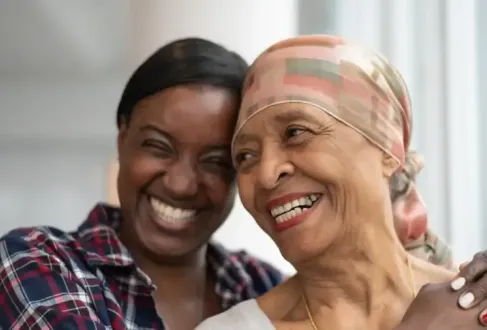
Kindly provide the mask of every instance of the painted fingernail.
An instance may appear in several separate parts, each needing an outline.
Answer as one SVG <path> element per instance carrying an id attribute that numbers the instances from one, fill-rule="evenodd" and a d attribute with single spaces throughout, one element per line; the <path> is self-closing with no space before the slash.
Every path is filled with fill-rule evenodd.
<path id="1" fill-rule="evenodd" d="M 480 321 L 482 325 L 487 325 L 487 310 L 484 310 L 480 315 Z"/>
<path id="2" fill-rule="evenodd" d="M 460 277 L 451 282 L 451 288 L 455 291 L 457 291 L 461 289 L 465 286 L 466 282 L 466 279 L 464 277 Z"/>
<path id="3" fill-rule="evenodd" d="M 468 292 L 462 295 L 461 295 L 458 302 L 461 307 L 465 309 L 468 309 L 471 305 L 475 299 L 475 298 L 473 294 L 474 293 Z"/>

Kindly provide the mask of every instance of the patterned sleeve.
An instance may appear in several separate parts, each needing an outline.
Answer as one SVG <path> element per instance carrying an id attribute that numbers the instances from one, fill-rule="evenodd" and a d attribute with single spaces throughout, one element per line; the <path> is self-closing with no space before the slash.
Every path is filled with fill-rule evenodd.
<path id="1" fill-rule="evenodd" d="M 416 240 L 405 245 L 406 250 L 411 254 L 417 257 L 437 265 L 444 267 L 455 272 L 459 269 L 454 265 L 452 252 L 448 245 L 444 242 L 436 235 L 429 229 L 425 234 Z"/>
<path id="2" fill-rule="evenodd" d="M 281 272 L 271 265 L 254 257 L 243 251 L 239 251 L 236 255 L 240 260 L 243 265 L 245 265 L 245 270 L 252 280 L 253 285 L 253 289 L 257 295 L 256 297 L 262 295 L 281 283 L 282 283 L 285 278 Z"/>
<path id="3" fill-rule="evenodd" d="M 61 329 L 94 330 L 109 329 L 99 321 L 94 311 L 90 306 L 89 297 L 86 291 L 70 274 L 65 265 L 55 254 L 37 247 L 42 242 L 38 239 L 34 245 L 19 235 L 8 235 L 0 240 L 0 257 L 2 261 L 0 268 L 0 323 L 0 329 L 23 330 L 29 329 L 34 330 L 56 330 Z"/>

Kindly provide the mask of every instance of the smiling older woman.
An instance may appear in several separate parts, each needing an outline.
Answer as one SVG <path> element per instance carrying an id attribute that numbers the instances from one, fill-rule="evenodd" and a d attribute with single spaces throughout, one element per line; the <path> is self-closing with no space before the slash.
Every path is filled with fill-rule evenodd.
<path id="1" fill-rule="evenodd" d="M 242 303 L 226 313 L 209 319 L 196 329 L 393 329 L 398 325 L 419 289 L 425 284 L 452 280 L 454 273 L 408 254 L 396 234 L 389 188 L 394 174 L 407 165 L 406 158 L 411 133 L 411 111 L 406 87 L 400 74 L 382 56 L 336 37 L 326 36 L 302 36 L 277 43 L 264 52 L 253 64 L 244 84 L 244 97 L 232 145 L 232 154 L 238 173 L 239 192 L 243 204 L 264 231 L 274 240 L 283 255 L 297 269 L 297 274 L 261 298 Z"/>

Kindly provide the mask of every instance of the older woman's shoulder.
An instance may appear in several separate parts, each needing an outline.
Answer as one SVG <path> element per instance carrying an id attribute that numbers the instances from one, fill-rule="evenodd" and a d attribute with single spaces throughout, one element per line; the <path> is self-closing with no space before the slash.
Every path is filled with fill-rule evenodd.
<path id="1" fill-rule="evenodd" d="M 195 330 L 228 330 L 226 329 L 241 330 L 255 329 L 264 330 L 273 330 L 275 328 L 270 320 L 262 310 L 254 299 L 251 299 L 243 302 L 231 308 L 225 312 L 209 318 L 199 325 Z"/>
<path id="2" fill-rule="evenodd" d="M 302 299 L 302 286 L 295 276 L 293 276 L 288 279 L 269 292 L 263 295 L 257 299 L 258 304 L 263 312 L 267 315 L 269 319 L 279 322 L 285 319 Z"/>

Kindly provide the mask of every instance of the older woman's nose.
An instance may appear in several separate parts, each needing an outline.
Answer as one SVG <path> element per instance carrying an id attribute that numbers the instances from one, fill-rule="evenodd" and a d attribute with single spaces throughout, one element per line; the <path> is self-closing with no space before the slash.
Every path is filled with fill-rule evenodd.
<path id="1" fill-rule="evenodd" d="M 279 183 L 294 173 L 294 167 L 288 158 L 285 152 L 280 151 L 273 149 L 263 152 L 259 166 L 259 182 L 262 187 L 266 189 L 272 189 L 276 187 Z"/>
<path id="2" fill-rule="evenodd" d="M 167 171 L 164 177 L 164 184 L 167 191 L 171 193 L 173 198 L 185 198 L 195 196 L 198 190 L 198 179 L 197 172 L 194 165 L 187 160 L 179 160 L 173 163 Z"/>

